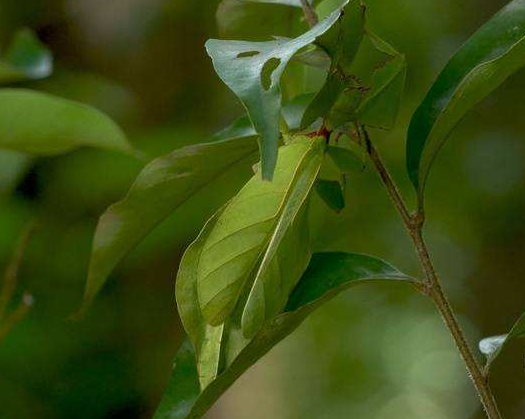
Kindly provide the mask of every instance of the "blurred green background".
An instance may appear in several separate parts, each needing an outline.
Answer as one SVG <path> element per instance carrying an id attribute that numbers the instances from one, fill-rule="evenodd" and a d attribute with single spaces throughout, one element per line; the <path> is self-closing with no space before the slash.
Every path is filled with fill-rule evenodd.
<path id="1" fill-rule="evenodd" d="M 97 301 L 84 319 L 75 323 L 67 318 L 78 308 L 83 291 L 92 235 L 98 216 L 125 193 L 144 162 L 113 153 L 84 149 L 62 156 L 30 160 L 5 151 L 0 158 L 0 267 L 7 266 L 18 236 L 28 221 L 37 218 L 40 224 L 24 257 L 15 304 L 23 291 L 30 291 L 36 299 L 32 311 L 0 344 L 0 419 L 149 419 L 169 377 L 172 358 L 183 337 L 173 300 L 174 276 L 182 253 L 209 214 L 226 199 L 242 175 L 209 189 L 187 203 L 121 263 Z M 278 418 L 457 419 L 484 418 L 463 366 L 440 319 L 430 302 L 408 290 L 383 285 L 349 290 L 315 313 L 299 330 L 273 350 L 235 384 L 207 416 L 212 419 Z M 215 75 L 203 47 L 206 38 L 219 36 L 215 16 L 218 1 L 168 0 L 30 0 L 20 1 L 0 0 L 0 46 L 5 46 L 18 27 L 31 26 L 54 53 L 56 68 L 51 78 L 23 85 L 95 105 L 112 116 L 128 133 L 134 145 L 151 158 L 181 146 L 205 141 L 207 136 L 242 113 L 239 103 Z M 525 308 L 524 260 L 525 256 L 525 101 L 525 72 L 520 72 L 476 108 L 458 127 L 436 163 L 427 190 L 428 223 L 426 232 L 438 269 L 472 345 L 486 335 L 505 333 Z M 395 131 L 371 133 L 410 202 L 415 199 L 404 170 L 404 144 L 408 120 L 450 54 L 478 27 L 506 2 L 502 0 L 368 0 L 370 26 L 407 56 L 409 67 L 406 96 Z M 313 205 L 314 249 L 358 251 L 380 256 L 410 274 L 420 275 L 409 240 L 374 173 L 369 170 L 348 180 L 347 208 L 337 216 L 316 199 Z M 525 418 L 525 378 L 522 342 L 516 342 L 498 360 L 492 384 L 505 418 Z M 270 18 L 263 27 L 253 23 L 236 32 L 257 39 L 275 23 Z"/>

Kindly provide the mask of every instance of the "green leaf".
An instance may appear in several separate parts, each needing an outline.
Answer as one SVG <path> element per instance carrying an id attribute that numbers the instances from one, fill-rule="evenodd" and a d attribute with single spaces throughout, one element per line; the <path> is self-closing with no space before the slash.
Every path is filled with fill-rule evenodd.
<path id="1" fill-rule="evenodd" d="M 306 30 L 306 26 L 305 22 L 301 22 L 302 10 L 295 7 L 291 8 L 286 4 L 278 2 L 239 0 L 222 0 L 219 4 L 217 9 L 216 18 L 219 30 L 220 36 L 229 39 L 258 40 L 267 39 L 269 34 L 290 37 L 294 37 Z"/>
<path id="2" fill-rule="evenodd" d="M 191 344 L 187 341 L 182 345 L 175 358 L 172 376 L 155 416 L 154 419 L 197 419 L 202 417 L 224 392 L 250 367 L 273 347 L 296 329 L 309 314 L 344 290 L 356 285 L 374 282 L 386 282 L 416 284 L 413 279 L 403 274 L 382 260 L 369 256 L 350 253 L 321 253 L 313 255 L 308 267 L 289 300 L 284 313 L 276 317 L 264 326 L 262 330 L 250 341 L 232 361 L 228 367 L 221 371 L 218 377 L 201 391 L 194 352 Z"/>
<path id="3" fill-rule="evenodd" d="M 277 158 L 278 141 L 280 136 L 279 127 L 279 121 L 281 113 L 281 99 L 280 80 L 286 66 L 292 57 L 304 47 L 311 44 L 337 21 L 341 10 L 337 10 L 326 19 L 307 32 L 297 38 L 288 40 L 280 39 L 264 42 L 209 40 L 206 44 L 206 48 L 213 61 L 214 68 L 219 76 L 230 89 L 237 95 L 246 108 L 257 133 L 261 136 L 260 142 L 262 171 L 264 179 L 271 179 L 273 174 Z"/>
<path id="4" fill-rule="evenodd" d="M 330 57 L 332 62 L 331 65 L 332 69 L 338 69 L 344 74 L 348 73 L 360 46 L 362 40 L 365 32 L 365 18 L 366 8 L 360 1 L 352 0 L 350 1 L 343 1 L 339 8 L 343 8 L 344 12 L 340 16 L 338 20 L 317 42 Z"/>
<path id="5" fill-rule="evenodd" d="M 515 339 L 525 336 L 525 314 L 523 314 L 519 320 L 513 326 L 509 334 L 489 337 L 480 341 L 479 346 L 480 351 L 487 357 L 487 362 L 484 370 L 488 373 L 494 361 L 508 344 Z"/>
<path id="6" fill-rule="evenodd" d="M 305 111 L 315 95 L 311 93 L 306 93 L 297 96 L 293 98 L 290 102 L 285 105 L 282 110 L 282 115 L 289 130 L 299 130 L 301 127 L 301 122 Z"/>
<path id="7" fill-rule="evenodd" d="M 343 210 L 345 206 L 345 200 L 340 182 L 333 180 L 329 180 L 317 179 L 315 184 L 315 188 L 318 194 L 323 200 L 327 205 L 328 207 L 337 212 L 339 212 Z"/>
<path id="8" fill-rule="evenodd" d="M 321 46 L 323 51 L 330 57 L 331 61 L 330 69 L 325 83 L 307 109 L 303 118 L 302 126 L 307 127 L 320 117 L 330 120 L 329 111 L 335 106 L 339 98 L 348 93 L 352 94 L 355 89 L 354 79 L 350 77 L 351 65 L 356 55 L 364 35 L 365 15 L 365 9 L 359 1 L 352 1 L 343 3 L 344 12 L 330 30 L 319 39 L 317 43 Z"/>
<path id="9" fill-rule="evenodd" d="M 201 310 L 207 322 L 216 326 L 224 322 L 237 305 L 242 295 L 246 295 L 246 302 L 239 306 L 242 310 L 242 325 L 244 335 L 250 338 L 265 319 L 272 317 L 282 309 L 289 293 L 299 278 L 307 263 L 299 249 L 292 253 L 301 257 L 297 260 L 285 263 L 286 252 L 281 252 L 278 261 L 274 262 L 281 244 L 300 241 L 286 235 L 295 229 L 301 211 L 315 180 L 323 159 L 324 139 L 297 136 L 291 144 L 280 148 L 274 180 L 266 183 L 258 172 L 229 203 L 207 239 L 199 261 L 198 272 L 198 293 Z M 277 294 L 272 291 L 281 290 Z"/>
<path id="10" fill-rule="evenodd" d="M 41 43 L 32 31 L 28 29 L 22 29 L 15 34 L 11 43 L 3 56 L 0 60 L 0 85 L 3 85 L 28 80 L 45 78 L 51 74 L 53 66 L 52 56 L 50 51 L 45 45 Z"/>
<path id="11" fill-rule="evenodd" d="M 100 218 L 95 232 L 84 300 L 84 309 L 98 292 L 117 263 L 160 223 L 173 213 L 177 208 L 198 192 L 221 176 L 240 165 L 250 167 L 256 159 L 257 145 L 250 127 L 245 124 L 246 120 L 241 119 L 215 137 L 215 142 L 185 147 L 153 160 L 142 170 L 125 198 L 109 207 Z"/>
<path id="12" fill-rule="evenodd" d="M 0 88 L 0 148 L 13 150 L 30 154 L 47 155 L 52 155 L 66 152 L 82 146 L 90 146 L 119 151 L 131 152 L 131 148 L 122 130 L 108 117 L 96 109 L 80 103 L 29 90 Z"/>
<path id="13" fill-rule="evenodd" d="M 303 127 L 309 125 L 319 117 L 323 117 L 325 126 L 332 131 L 351 122 L 387 129 L 392 129 L 398 113 L 404 88 L 406 75 L 406 61 L 404 56 L 365 27 L 365 8 L 360 2 L 351 2 L 346 6 L 344 15 L 340 19 L 318 42 L 333 60 L 325 83 L 304 114 Z"/>
<path id="14" fill-rule="evenodd" d="M 422 207 L 424 189 L 430 168 L 438 152 L 450 133 L 467 112 L 501 84 L 506 79 L 525 64 L 525 0 L 514 0 L 501 10 L 472 36 L 449 61 L 436 80 L 413 116 L 408 132 L 407 149 L 407 169 L 412 182 L 417 190 L 420 204 Z"/>
<path id="15" fill-rule="evenodd" d="M 385 63 L 379 66 L 374 65 L 374 70 L 372 74 L 372 80 L 368 91 L 356 112 L 356 117 L 361 124 L 372 126 L 384 129 L 391 129 L 394 125 L 398 114 L 405 85 L 407 64 L 404 55 L 399 53 L 391 46 L 368 30 L 367 35 L 376 50 L 382 53 L 387 57 Z"/>
<path id="16" fill-rule="evenodd" d="M 254 137 L 257 135 L 253 126 L 247 116 L 242 116 L 230 124 L 229 126 L 218 132 L 211 138 L 210 142 L 244 138 Z"/>
<path id="17" fill-rule="evenodd" d="M 292 6 L 300 8 L 302 7 L 301 1 L 299 0 L 243 0 L 247 2 L 259 3 L 278 4 Z M 311 3 L 311 0 L 308 1 Z"/>
<path id="18" fill-rule="evenodd" d="M 219 366 L 223 344 L 224 324 L 216 327 L 207 324 L 202 316 L 198 302 L 197 285 L 197 268 L 204 244 L 219 217 L 224 212 L 224 206 L 207 222 L 197 238 L 186 250 L 181 260 L 176 281 L 176 298 L 179 314 L 183 325 L 195 349 L 195 357 L 197 366 L 198 378 L 201 388 L 206 388 L 210 382 L 214 380 L 219 372 Z"/>
<path id="19" fill-rule="evenodd" d="M 314 45 L 310 45 L 303 50 L 296 54 L 293 58 L 293 60 L 306 65 L 323 69 L 328 70 L 330 66 L 331 62 L 330 56 L 321 48 Z"/>
<path id="20" fill-rule="evenodd" d="M 0 196 L 10 194 L 15 187 L 19 184 L 25 174 L 29 169 L 33 160 L 31 157 L 21 153 L 7 150 L 0 150 Z"/>
<path id="21" fill-rule="evenodd" d="M 349 173 L 362 172 L 366 165 L 366 151 L 354 142 L 350 142 L 347 146 L 352 148 L 347 148 L 332 146 L 328 146 L 327 153 L 339 170 L 343 173 Z"/>
<path id="22" fill-rule="evenodd" d="M 314 123 L 319 117 L 327 117 L 337 101 L 345 87 L 345 81 L 336 73 L 330 73 L 327 78 L 327 80 L 305 111 L 303 117 L 301 125 L 303 127 L 307 127 Z"/>
<path id="23" fill-rule="evenodd" d="M 338 8 L 343 6 L 349 2 L 346 0 L 322 0 L 315 3 L 318 3 L 315 8 L 316 13 L 321 20 Z"/>

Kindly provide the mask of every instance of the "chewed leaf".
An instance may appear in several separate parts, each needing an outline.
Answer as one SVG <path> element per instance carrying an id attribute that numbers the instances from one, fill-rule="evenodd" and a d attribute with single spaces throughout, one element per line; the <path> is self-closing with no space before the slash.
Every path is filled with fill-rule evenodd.
<path id="1" fill-rule="evenodd" d="M 277 152 L 279 136 L 279 120 L 281 113 L 281 100 L 280 79 L 290 59 L 302 48 L 313 43 L 316 39 L 326 32 L 337 21 L 341 11 L 337 10 L 309 31 L 294 39 L 277 39 L 265 42 L 257 42 L 210 40 L 206 43 L 206 49 L 213 61 L 214 68 L 219 76 L 230 89 L 237 95 L 245 107 L 256 131 L 260 135 L 261 163 L 263 178 L 268 180 L 272 178 L 277 158 Z"/>
<path id="2" fill-rule="evenodd" d="M 479 346 L 480 351 L 487 357 L 487 362 L 485 368 L 485 370 L 488 374 L 492 365 L 495 360 L 506 346 L 512 341 L 518 338 L 525 336 L 525 314 L 523 314 L 521 318 L 516 322 L 510 332 L 507 334 L 489 337 L 480 341 Z"/>
<path id="3" fill-rule="evenodd" d="M 25 80 L 45 78 L 51 74 L 53 66 L 53 61 L 51 52 L 45 45 L 41 43 L 32 31 L 28 29 L 22 29 L 15 34 L 11 43 L 5 53 L 0 59 L 0 85 L 18 82 Z"/>
<path id="4" fill-rule="evenodd" d="M 407 149 L 407 167 L 410 178 L 418 193 L 419 205 L 423 206 L 424 189 L 430 168 L 440 149 L 454 128 L 469 110 L 494 90 L 510 76 L 525 65 L 525 0 L 514 0 L 502 9 L 470 38 L 449 61 L 436 80 L 412 118 L 408 132 Z"/>
<path id="5" fill-rule="evenodd" d="M 403 274 L 382 260 L 370 256 L 350 253 L 322 253 L 314 254 L 306 271 L 294 290 L 283 313 L 264 325 L 263 329 L 234 356 L 228 361 L 227 366 L 204 390 L 199 384 L 196 357 L 190 342 L 185 342 L 177 353 L 171 378 L 154 419 L 200 419 L 225 391 L 249 368 L 278 343 L 294 331 L 309 314 L 341 292 L 355 285 L 376 282 L 388 282 L 402 284 L 416 284 L 413 279 Z"/>
<path id="6" fill-rule="evenodd" d="M 198 295 L 202 313 L 208 323 L 215 326 L 221 324 L 232 312 L 246 287 L 261 290 L 259 282 L 268 277 L 266 272 L 272 265 L 273 259 L 284 235 L 291 227 L 308 194 L 322 162 L 323 148 L 323 139 L 298 136 L 291 144 L 280 149 L 274 180 L 266 183 L 258 172 L 229 203 L 217 221 L 206 241 L 200 257 L 198 269 Z M 293 279 L 282 282 L 286 277 L 279 277 L 281 291 L 279 298 L 287 298 L 286 289 L 294 286 Z M 246 305 L 250 307 L 250 291 Z M 247 319 L 243 313 L 245 324 Z"/>

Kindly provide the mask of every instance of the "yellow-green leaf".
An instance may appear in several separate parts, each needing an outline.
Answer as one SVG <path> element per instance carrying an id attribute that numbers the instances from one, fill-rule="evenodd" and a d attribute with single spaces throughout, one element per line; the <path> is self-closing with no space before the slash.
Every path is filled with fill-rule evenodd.
<path id="1" fill-rule="evenodd" d="M 297 136 L 291 144 L 280 148 L 273 182 L 264 181 L 258 172 L 229 203 L 219 218 L 206 241 L 200 258 L 198 270 L 198 294 L 202 312 L 207 322 L 212 325 L 220 325 L 231 314 L 244 292 L 248 299 L 247 310 L 243 315 L 246 335 L 251 335 L 256 326 L 248 325 L 252 320 L 247 317 L 258 316 L 264 318 L 280 309 L 288 294 L 298 278 L 286 278 L 286 271 L 277 276 L 282 292 L 278 295 L 264 300 L 269 305 L 261 315 L 261 306 L 253 311 L 253 305 L 270 284 L 265 284 L 264 278 L 268 278 L 267 270 L 276 266 L 271 263 L 285 234 L 293 225 L 309 193 L 322 162 L 324 139 Z"/>

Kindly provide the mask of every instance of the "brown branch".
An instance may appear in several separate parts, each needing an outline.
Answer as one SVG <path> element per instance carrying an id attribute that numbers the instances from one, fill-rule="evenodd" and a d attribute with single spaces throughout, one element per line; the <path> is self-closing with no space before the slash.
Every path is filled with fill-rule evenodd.
<path id="1" fill-rule="evenodd" d="M 310 27 L 312 27 L 318 24 L 318 17 L 315 11 L 312 6 L 309 2 L 308 0 L 301 0 L 301 3 L 304 15 L 307 22 Z"/>
<path id="2" fill-rule="evenodd" d="M 365 138 L 367 151 L 374 166 L 381 180 L 401 217 L 406 228 L 412 240 L 423 271 L 425 275 L 427 288 L 426 292 L 433 300 L 453 338 L 458 349 L 464 361 L 470 377 L 474 385 L 489 419 L 503 419 L 490 388 L 488 381 L 466 340 L 449 301 L 442 288 L 441 284 L 434 267 L 426 244 L 422 234 L 422 230 L 425 220 L 424 213 L 421 209 L 415 215 L 410 215 L 406 205 L 396 185 L 382 161 L 377 151 L 374 147 L 365 128 L 361 127 Z"/>

